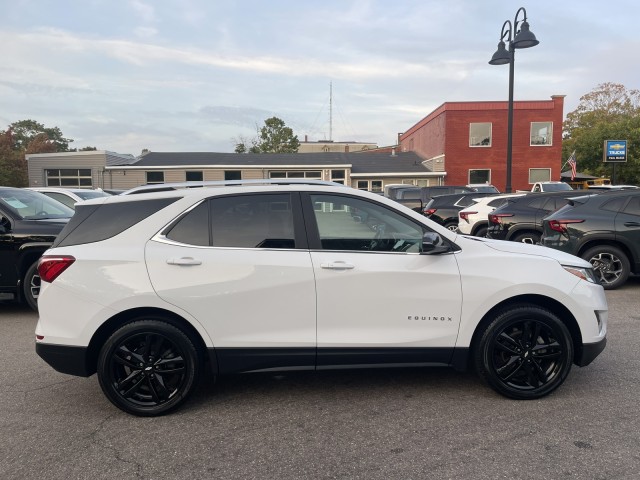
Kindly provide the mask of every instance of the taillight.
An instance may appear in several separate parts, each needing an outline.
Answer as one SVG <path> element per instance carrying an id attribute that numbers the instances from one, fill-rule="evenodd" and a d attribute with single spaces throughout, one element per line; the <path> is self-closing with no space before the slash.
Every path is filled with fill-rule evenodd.
<path id="1" fill-rule="evenodd" d="M 470 211 L 466 212 L 459 212 L 459 217 L 464 220 L 468 222 L 466 223 L 469 223 L 469 215 L 474 215 L 478 213 L 478 212 L 473 211 Z"/>
<path id="2" fill-rule="evenodd" d="M 434 213 L 438 210 L 434 208 L 430 208 L 428 209 L 424 209 L 423 213 L 427 216 L 434 214 Z"/>
<path id="3" fill-rule="evenodd" d="M 38 271 L 41 280 L 46 282 L 51 283 L 64 271 L 75 262 L 75 257 L 66 255 L 58 256 L 49 256 L 45 255 L 39 260 Z"/>
<path id="4" fill-rule="evenodd" d="M 498 224 L 502 223 L 502 218 L 511 217 L 515 215 L 513 214 L 489 214 L 488 217 L 489 222 L 493 224 Z"/>
<path id="5" fill-rule="evenodd" d="M 566 233 L 567 231 L 566 225 L 574 223 L 581 223 L 585 221 L 582 219 L 569 219 L 567 220 L 549 220 L 548 223 L 550 228 L 555 231 L 562 233 Z"/>

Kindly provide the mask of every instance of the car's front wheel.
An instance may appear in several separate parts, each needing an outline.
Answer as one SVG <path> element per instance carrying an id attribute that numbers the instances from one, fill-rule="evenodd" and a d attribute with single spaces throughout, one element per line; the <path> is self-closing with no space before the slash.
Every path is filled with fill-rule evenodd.
<path id="1" fill-rule="evenodd" d="M 26 302 L 33 310 L 37 311 L 38 307 L 37 303 L 40 291 L 41 281 L 38 271 L 38 261 L 36 261 L 27 270 L 23 279 L 23 296 Z"/>
<path id="2" fill-rule="evenodd" d="M 549 394 L 563 383 L 571 369 L 573 358 L 573 345 L 570 333 L 562 321 L 553 313 L 546 309 L 531 305 L 507 308 L 497 315 L 483 330 L 474 347 L 473 360 L 480 377 L 497 392 L 505 396 L 516 399 L 535 399 Z"/>
<path id="3" fill-rule="evenodd" d="M 582 258 L 590 262 L 593 266 L 602 286 L 606 289 L 614 289 L 619 287 L 625 283 L 630 274 L 630 263 L 628 257 L 619 249 L 615 247 L 606 245 L 591 248 L 582 254 Z"/>
<path id="4" fill-rule="evenodd" d="M 100 386 L 107 397 L 114 405 L 126 412 L 140 416 L 154 416 L 166 413 L 176 408 L 185 401 L 195 388 L 199 372 L 198 355 L 192 342 L 182 330 L 164 321 L 155 319 L 142 319 L 126 324 L 113 333 L 106 342 L 99 353 L 97 371 Z"/>

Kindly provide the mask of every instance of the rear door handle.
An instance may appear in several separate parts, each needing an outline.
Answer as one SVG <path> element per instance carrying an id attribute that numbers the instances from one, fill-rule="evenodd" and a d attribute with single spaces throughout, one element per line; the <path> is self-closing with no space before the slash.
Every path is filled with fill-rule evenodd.
<path id="1" fill-rule="evenodd" d="M 181 257 L 179 258 L 173 258 L 167 259 L 167 264 L 172 265 L 186 266 L 201 265 L 202 261 L 198 259 L 194 259 L 193 257 Z"/>
<path id="2" fill-rule="evenodd" d="M 640 223 L 636 222 L 626 222 L 625 221 L 624 226 L 629 227 L 640 227 Z"/>
<path id="3" fill-rule="evenodd" d="M 321 268 L 326 269 L 342 270 L 351 269 L 355 268 L 355 265 L 342 261 L 338 261 L 334 262 L 325 262 L 320 264 Z"/>

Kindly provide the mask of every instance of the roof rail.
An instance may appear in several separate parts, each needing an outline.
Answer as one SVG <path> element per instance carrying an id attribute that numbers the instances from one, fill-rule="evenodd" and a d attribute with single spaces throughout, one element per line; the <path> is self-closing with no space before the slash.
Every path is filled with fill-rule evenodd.
<path id="1" fill-rule="evenodd" d="M 320 180 L 284 179 L 254 179 L 250 180 L 209 181 L 196 181 L 145 185 L 133 188 L 125 191 L 121 195 L 167 191 L 189 188 L 214 187 L 257 185 L 319 185 L 341 187 L 345 187 L 345 185 L 333 182 Z"/>

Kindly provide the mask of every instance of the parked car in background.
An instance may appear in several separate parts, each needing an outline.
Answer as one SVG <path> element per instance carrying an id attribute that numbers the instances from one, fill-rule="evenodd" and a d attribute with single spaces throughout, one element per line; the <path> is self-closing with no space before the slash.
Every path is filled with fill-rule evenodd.
<path id="1" fill-rule="evenodd" d="M 452 231 L 456 231 L 458 227 L 458 213 L 464 208 L 475 203 L 477 199 L 488 196 L 493 195 L 492 193 L 470 192 L 465 193 L 460 193 L 434 196 L 424 207 L 423 214 L 437 223 Z"/>
<path id="2" fill-rule="evenodd" d="M 501 193 L 496 187 L 490 184 L 469 184 L 465 186 L 469 188 L 470 188 L 477 192 L 486 193 L 493 193 L 497 194 Z"/>
<path id="3" fill-rule="evenodd" d="M 574 363 L 585 367 L 605 349 L 608 307 L 604 290 L 596 281 L 589 262 L 553 249 L 460 236 L 380 195 L 325 182 L 288 179 L 230 186 L 209 183 L 197 188 L 119 196 L 83 202 L 38 266 L 42 279 L 35 349 L 57 371 L 84 377 L 96 373 L 105 396 L 119 409 L 140 416 L 160 415 L 179 407 L 195 389 L 204 368 L 216 375 L 246 372 L 441 365 L 462 369 L 474 367 L 483 381 L 502 395 L 521 400 L 541 398 L 562 385 Z"/>
<path id="4" fill-rule="evenodd" d="M 477 201 L 473 204 L 463 209 L 458 212 L 458 232 L 462 234 L 484 237 L 486 236 L 488 224 L 488 215 L 497 208 L 505 204 L 509 198 L 522 196 L 526 194 L 511 193 L 510 194 L 493 195 L 479 198 L 475 197 Z"/>
<path id="5" fill-rule="evenodd" d="M 409 188 L 397 189 L 394 193 L 395 197 L 388 197 L 410 208 L 419 213 L 422 213 L 426 204 L 435 196 L 458 193 L 471 193 L 475 191 L 470 188 L 465 186 L 458 186 L 453 185 L 449 186 L 434 186 L 422 187 L 414 186 Z"/>
<path id="6" fill-rule="evenodd" d="M 544 219 L 543 245 L 578 256 L 590 262 L 605 289 L 614 289 L 624 284 L 631 273 L 640 274 L 640 189 L 604 192 L 597 195 L 588 195 L 586 190 L 581 197 L 571 199 L 568 204 Z"/>
<path id="7" fill-rule="evenodd" d="M 543 230 L 542 220 L 549 214 L 567 204 L 569 198 L 585 194 L 580 191 L 570 191 L 539 193 L 533 193 L 519 197 L 509 198 L 505 204 L 488 215 L 488 222 L 487 237 L 489 238 L 535 244 L 539 244 Z"/>
<path id="8" fill-rule="evenodd" d="M 568 183 L 560 181 L 546 181 L 544 182 L 538 182 L 534 183 L 530 191 L 534 193 L 556 192 L 563 191 L 571 191 L 574 189 Z M 523 192 L 522 190 L 517 192 Z"/>
<path id="9" fill-rule="evenodd" d="M 60 187 L 30 187 L 27 189 L 39 192 L 52 198 L 64 204 L 73 209 L 75 209 L 75 204 L 79 201 L 102 197 L 111 195 L 103 190 L 97 189 L 64 188 Z"/>
<path id="10" fill-rule="evenodd" d="M 40 193 L 25 189 L 6 187 L 0 187 L 0 300 L 23 300 L 32 308 L 36 310 L 40 287 L 40 279 L 37 268 L 39 258 L 51 245 L 58 234 L 75 212 L 63 204 Z"/>

